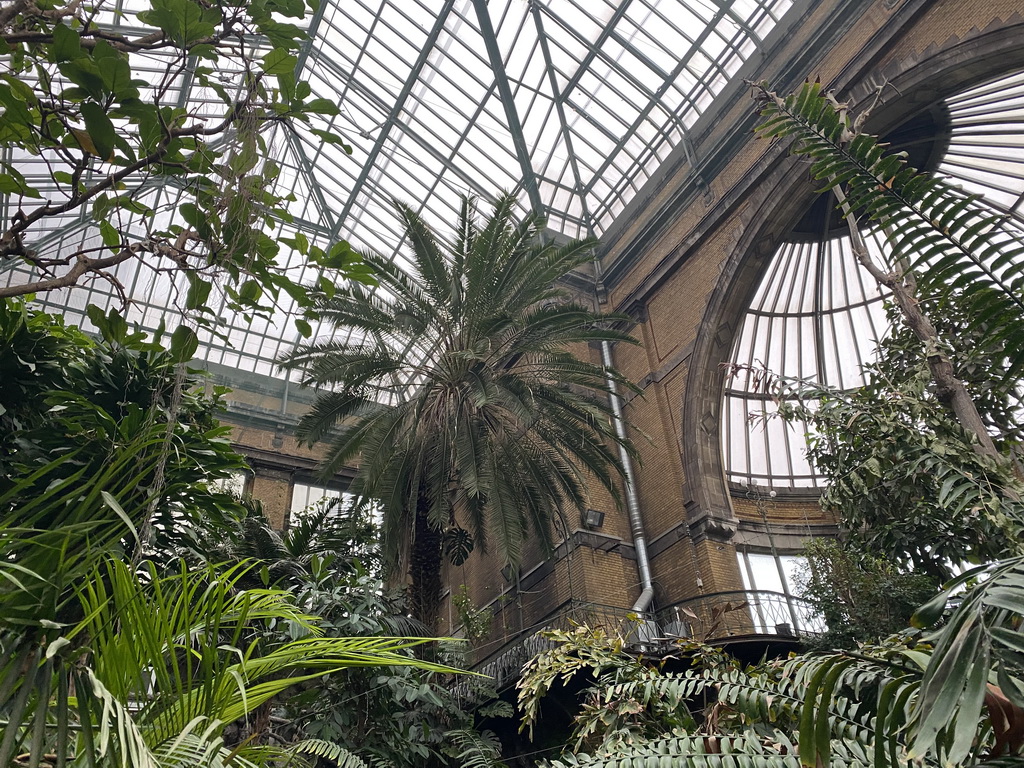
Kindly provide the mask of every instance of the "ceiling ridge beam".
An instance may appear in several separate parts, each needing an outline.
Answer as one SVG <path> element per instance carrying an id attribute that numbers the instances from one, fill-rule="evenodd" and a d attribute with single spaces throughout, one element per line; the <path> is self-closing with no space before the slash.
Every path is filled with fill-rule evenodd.
<path id="1" fill-rule="evenodd" d="M 576 182 L 574 192 L 579 199 L 582 208 L 585 227 L 588 233 L 592 234 L 596 231 L 586 196 L 586 190 L 580 170 L 565 112 L 563 100 L 559 96 L 558 85 L 547 37 L 543 24 L 543 20 L 538 4 L 532 3 L 530 10 L 534 18 L 539 43 L 544 60 L 563 139 L 565 143 L 570 165 Z"/>
<path id="2" fill-rule="evenodd" d="M 515 104 L 504 63 L 498 45 L 497 40 L 487 7 L 487 0 L 472 0 L 478 18 L 480 30 L 495 78 L 498 90 L 503 106 L 516 153 L 523 176 L 523 185 L 530 200 L 531 206 L 537 215 L 542 215 L 544 211 L 537 184 L 537 177 L 532 164 L 521 123 Z"/>

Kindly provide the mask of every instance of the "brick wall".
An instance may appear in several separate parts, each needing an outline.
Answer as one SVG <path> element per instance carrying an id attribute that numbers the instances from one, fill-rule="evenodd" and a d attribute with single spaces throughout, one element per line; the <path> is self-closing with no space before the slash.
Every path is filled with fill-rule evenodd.
<path id="1" fill-rule="evenodd" d="M 717 306 L 737 306 L 751 290 L 752 270 L 740 270 L 766 238 L 783 236 L 799 206 L 795 185 L 809 195 L 806 174 L 778 148 L 748 134 L 753 103 L 741 87 L 724 99 L 724 112 L 714 120 L 699 122 L 692 132 L 695 155 L 703 167 L 701 184 L 695 184 L 689 164 L 681 163 L 675 176 L 661 180 L 657 189 L 644 189 L 629 223 L 607 241 L 602 263 L 610 279 L 607 308 L 630 313 L 637 320 L 632 332 L 642 346 L 615 345 L 615 363 L 644 393 L 629 400 L 625 415 L 642 458 L 637 467 L 637 489 L 645 518 L 659 603 L 668 604 L 696 594 L 741 588 L 735 542 L 756 540 L 763 519 L 755 501 L 730 495 L 723 476 L 686 476 L 695 451 L 717 451 L 715 409 L 693 411 L 700 424 L 683 421 L 684 405 L 700 398 L 714 404 L 721 393 L 709 385 L 722 358 L 699 357 L 695 351 L 708 347 L 708 335 L 725 334 L 714 349 L 727 349 L 730 339 Z M 932 76 L 931 89 L 897 94 L 887 91 L 877 113 L 905 117 L 914 104 L 926 103 L 953 76 L 964 82 L 982 75 L 981 66 L 1010 65 L 1019 58 L 1024 29 L 1019 0 L 901 0 L 821 0 L 780 34 L 775 51 L 752 64 L 754 78 L 797 85 L 806 76 L 835 84 L 865 100 L 883 79 L 898 79 L 944 57 L 948 71 Z M 595 483 L 591 505 L 606 512 L 604 539 L 576 535 L 550 565 L 536 546 L 528 550 L 519 591 L 500 577 L 501 562 L 477 552 L 464 566 L 447 570 L 451 584 L 468 584 L 473 601 L 496 610 L 490 648 L 516 626 L 532 624 L 570 597 L 629 607 L 640 589 L 626 516 Z M 804 532 L 827 533 L 832 523 L 812 499 L 779 498 L 766 505 L 769 522 L 794 543 Z M 718 516 L 719 528 L 691 529 L 686 518 L 699 489 L 705 483 L 718 483 L 720 508 L 695 511 Z M 260 450 L 274 449 L 311 459 L 286 435 L 239 431 L 235 439 Z M 278 506 L 284 497 L 268 476 L 258 486 Z M 668 224 L 653 231 L 655 217 L 668 213 Z M 728 145 L 728 156 L 719 163 L 716 151 Z M 248 404 L 256 408 L 273 408 L 262 400 Z M 1012 32 L 997 40 L 1000 28 Z M 740 532 L 731 539 L 729 525 Z"/>

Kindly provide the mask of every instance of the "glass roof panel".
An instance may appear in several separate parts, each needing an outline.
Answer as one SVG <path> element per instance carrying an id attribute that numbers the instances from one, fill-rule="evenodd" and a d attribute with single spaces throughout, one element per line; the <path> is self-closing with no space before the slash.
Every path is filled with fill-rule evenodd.
<path id="1" fill-rule="evenodd" d="M 808 233 L 804 218 L 790 241 L 780 246 L 770 261 L 735 340 L 731 362 L 788 377 L 803 378 L 843 389 L 863 385 L 862 364 L 872 358 L 877 341 L 887 332 L 881 294 L 874 280 L 853 259 L 848 236 L 833 224 L 827 225 L 829 207 L 818 201 L 817 212 L 820 233 Z M 1004 211 L 1024 231 L 1024 72 L 980 86 L 945 101 L 941 108 L 947 116 L 950 141 L 935 171 Z M 751 415 L 774 412 L 776 406 L 758 387 L 755 375 L 746 370 L 727 382 L 722 418 L 723 456 L 729 481 L 781 488 L 819 485 L 821 480 L 804 457 L 804 426 L 786 426 L 779 420 Z M 873 256 L 883 261 L 884 247 L 878 232 L 868 231 L 864 239 Z M 932 136 L 918 137 L 917 144 L 930 143 Z M 914 146 L 904 145 L 913 154 Z"/>
<path id="2" fill-rule="evenodd" d="M 686 133 L 748 57 L 752 57 L 793 0 L 330 0 L 324 0 L 320 10 L 305 19 L 312 40 L 299 57 L 297 79 L 309 82 L 314 96 L 328 98 L 342 106 L 340 116 L 315 118 L 311 128 L 341 133 L 354 151 L 323 143 L 303 125 L 290 132 L 273 129 L 266 134 L 275 160 L 283 167 L 277 184 L 296 198 L 290 209 L 296 220 L 278 234 L 300 230 L 322 248 L 340 236 L 400 259 L 401 232 L 387 202 L 396 196 L 412 204 L 432 223 L 442 226 L 453 220 L 459 194 L 469 192 L 488 198 L 503 189 L 516 193 L 522 212 L 536 209 L 548 217 L 550 229 L 568 236 L 601 235 L 675 146 L 687 141 Z M 221 335 L 205 335 L 203 352 L 210 360 L 271 373 L 274 359 L 297 337 L 283 316 L 293 307 L 285 300 L 271 321 L 250 321 L 226 313 Z M 117 273 L 131 302 L 129 316 L 155 328 L 166 310 L 169 326 L 179 322 L 173 302 L 182 285 L 130 263 Z M 51 219 L 41 236 L 66 253 L 98 243 L 93 224 L 70 215 Z M 98 279 L 83 287 L 40 298 L 44 304 L 79 314 L 87 301 L 108 307 L 122 302 L 114 286 Z M 218 97 L 193 86 L 187 71 L 166 85 L 197 118 L 207 113 Z M 141 0 L 100 1 L 99 22 L 123 30 L 139 23 L 133 14 L 145 5 Z M 144 193 L 167 218 L 175 214 L 177 190 L 156 186 Z M 38 179 L 46 175 L 43 158 L 4 158 Z M 298 255 L 282 249 L 281 268 L 311 280 Z M 162 62 L 155 53 L 135 60 L 155 86 Z M 0 281 L 26 281 L 31 276 L 22 268 L 0 272 Z M 226 69 L 221 76 L 226 89 L 237 87 L 236 73 Z M 2 199 L 2 213 L 9 218 L 12 199 Z M 138 221 L 121 221 L 121 225 L 144 231 Z M 151 184 L 140 177 L 133 185 Z"/>

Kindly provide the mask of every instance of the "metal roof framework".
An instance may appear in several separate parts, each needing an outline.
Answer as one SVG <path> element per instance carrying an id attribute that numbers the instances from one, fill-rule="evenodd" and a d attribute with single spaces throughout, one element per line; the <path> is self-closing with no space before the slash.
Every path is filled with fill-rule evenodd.
<path id="1" fill-rule="evenodd" d="M 487 200 L 505 189 L 516 193 L 522 211 L 540 211 L 553 232 L 570 238 L 603 233 L 675 147 L 687 143 L 687 132 L 749 59 L 762 50 L 765 38 L 798 0 L 323 0 L 305 22 L 310 36 L 298 58 L 297 80 L 309 82 L 314 97 L 327 97 L 341 105 L 341 115 L 318 119 L 312 127 L 337 132 L 354 148 L 351 156 L 300 126 L 291 132 L 275 126 L 266 135 L 272 158 L 281 166 L 280 191 L 294 194 L 293 220 L 279 235 L 300 231 L 322 248 L 341 236 L 359 247 L 383 252 L 404 265 L 400 228 L 388 201 L 402 198 L 441 229 L 456 216 L 459 194 L 471 193 Z M 209 362 L 279 376 L 274 360 L 299 339 L 287 316 L 292 308 L 286 300 L 272 317 L 247 319 L 227 312 L 220 333 L 202 332 L 201 354 Z M 115 272 L 131 298 L 128 318 L 148 328 L 176 324 L 180 278 L 127 262 Z M 107 307 L 121 303 L 115 291 L 101 279 L 37 298 L 42 304 L 87 327 L 86 303 Z M 34 243 L 38 248 L 75 249 L 100 240 L 95 223 L 75 214 L 58 221 Z M 140 197 L 166 217 L 175 216 L 177 187 L 150 179 L 140 179 Z M 139 0 L 104 1 L 98 20 L 116 29 L 138 24 Z M 217 97 L 196 87 L 186 70 L 171 86 L 197 119 Z M 283 248 L 279 266 L 300 281 L 317 277 L 298 254 Z M 46 181 L 46 167 L 31 157 L 6 157 L 39 186 Z M 23 282 L 32 277 L 23 265 L 7 265 L 0 281 Z M 16 202 L 5 195 L 0 201 L 5 217 Z M 148 63 L 155 77 L 161 61 Z"/>
<path id="2" fill-rule="evenodd" d="M 728 479 L 734 483 L 782 489 L 823 486 L 823 479 L 805 458 L 806 424 L 787 424 L 778 418 L 762 418 L 776 411 L 778 406 L 761 390 L 749 369 L 766 368 L 776 375 L 813 381 L 843 390 L 866 384 L 862 364 L 873 359 L 878 341 L 888 332 L 883 293 L 852 255 L 849 237 L 843 230 L 830 227 L 823 216 L 817 237 L 808 237 L 806 230 L 782 243 L 771 258 L 734 341 L 731 363 L 749 368 L 727 383 L 722 410 L 723 459 Z M 1017 73 L 988 82 L 947 99 L 942 107 L 948 112 L 949 143 L 933 172 L 977 195 L 1008 216 L 1008 224 L 1018 228 L 1024 238 L 1024 73 Z M 877 231 L 867 230 L 865 243 L 879 262 L 886 263 L 884 237 Z"/>

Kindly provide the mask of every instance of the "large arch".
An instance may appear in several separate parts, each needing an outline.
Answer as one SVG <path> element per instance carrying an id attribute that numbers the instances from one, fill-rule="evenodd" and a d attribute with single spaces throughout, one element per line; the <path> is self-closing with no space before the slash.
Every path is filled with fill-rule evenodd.
<path id="1" fill-rule="evenodd" d="M 777 156 L 749 196 L 738 220 L 740 234 L 709 299 L 694 347 L 686 384 L 682 418 L 683 466 L 688 490 L 687 515 L 693 536 L 730 539 L 737 525 L 722 457 L 720 426 L 725 375 L 722 364 L 728 360 L 740 322 L 776 246 L 798 220 L 815 194 L 803 160 Z M 855 62 L 857 74 L 830 85 L 856 112 L 872 106 L 867 129 L 882 135 L 939 101 L 988 80 L 1024 69 L 1024 49 L 1018 43 L 1024 33 L 1024 19 L 1017 14 L 1005 24 L 962 41 L 954 40 L 944 47 L 933 46 L 878 67 L 878 53 Z"/>

